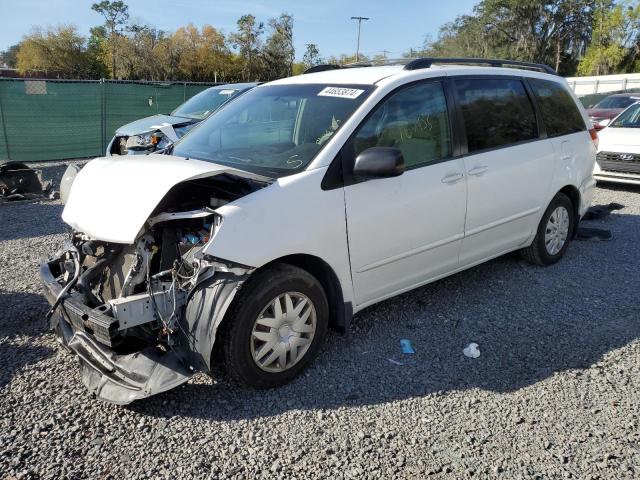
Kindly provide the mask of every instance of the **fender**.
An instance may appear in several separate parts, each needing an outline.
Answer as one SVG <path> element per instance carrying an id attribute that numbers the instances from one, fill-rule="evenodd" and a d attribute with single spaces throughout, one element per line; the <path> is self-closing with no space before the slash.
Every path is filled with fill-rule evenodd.
<path id="1" fill-rule="evenodd" d="M 182 320 L 183 325 L 182 332 L 185 342 L 185 346 L 189 350 L 191 359 L 199 369 L 207 372 L 211 371 L 211 356 L 219 326 L 236 294 L 246 280 L 255 269 L 235 264 L 233 268 L 228 271 L 218 271 L 209 266 L 209 274 L 205 272 L 206 278 L 195 287 L 188 300 L 184 316 Z"/>

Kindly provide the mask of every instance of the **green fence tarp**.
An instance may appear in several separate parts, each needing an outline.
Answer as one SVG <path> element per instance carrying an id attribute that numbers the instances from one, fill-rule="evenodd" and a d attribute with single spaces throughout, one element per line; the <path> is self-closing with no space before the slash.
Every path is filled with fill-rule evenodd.
<path id="1" fill-rule="evenodd" d="M 118 127 L 140 118 L 160 113 L 168 114 L 187 99 L 212 85 L 183 83 L 159 84 L 144 82 L 39 80 L 21 79 L 0 79 L 0 160 L 5 159 L 24 161 L 40 161 L 101 156 Z"/>

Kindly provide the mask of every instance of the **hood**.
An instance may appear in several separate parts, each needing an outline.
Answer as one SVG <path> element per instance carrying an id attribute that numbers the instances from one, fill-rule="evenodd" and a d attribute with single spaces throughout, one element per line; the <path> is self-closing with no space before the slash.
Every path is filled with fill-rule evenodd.
<path id="1" fill-rule="evenodd" d="M 603 119 L 608 118 L 612 118 L 624 110 L 619 108 L 613 109 L 600 109 L 594 108 L 592 109 L 588 109 L 587 112 L 588 116 Z"/>
<path id="2" fill-rule="evenodd" d="M 129 244 L 133 243 L 150 215 L 158 204 L 174 185 L 189 180 L 219 175 L 227 173 L 241 177 L 270 183 L 269 178 L 241 170 L 208 162 L 167 155 L 151 154 L 142 156 L 129 156 L 125 159 L 118 157 L 102 157 L 89 162 L 78 174 L 72 186 L 67 203 L 62 214 L 62 219 L 75 230 L 84 233 L 93 239 L 111 242 Z"/>
<path id="3" fill-rule="evenodd" d="M 173 126 L 195 123 L 197 122 L 196 120 L 183 117 L 179 117 L 175 116 L 158 114 L 140 119 L 122 126 L 116 130 L 116 136 L 130 136 L 153 132 L 159 130 L 159 126 L 166 124 Z"/>
<path id="4" fill-rule="evenodd" d="M 619 151 L 627 153 L 640 153 L 640 128 L 630 128 L 608 127 L 598 132 L 599 142 L 599 151 Z"/>

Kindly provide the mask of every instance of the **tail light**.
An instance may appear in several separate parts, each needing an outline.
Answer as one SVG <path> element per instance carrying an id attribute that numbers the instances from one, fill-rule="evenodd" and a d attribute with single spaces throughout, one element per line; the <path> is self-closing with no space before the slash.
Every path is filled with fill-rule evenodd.
<path id="1" fill-rule="evenodd" d="M 595 128 L 593 128 L 589 130 L 589 131 L 592 141 L 593 141 L 596 148 L 597 150 L 599 143 L 599 139 L 598 134 Z"/>

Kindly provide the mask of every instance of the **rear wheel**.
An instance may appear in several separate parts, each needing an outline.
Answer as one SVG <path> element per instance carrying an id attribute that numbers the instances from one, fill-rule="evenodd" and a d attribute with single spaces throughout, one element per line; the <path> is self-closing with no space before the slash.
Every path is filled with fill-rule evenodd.
<path id="1" fill-rule="evenodd" d="M 223 333 L 223 356 L 225 369 L 232 379 L 239 383 L 261 388 L 280 386 L 290 381 L 311 362 L 316 355 L 326 335 L 328 324 L 328 304 L 325 293 L 317 280 L 306 271 L 290 265 L 280 264 L 254 274 L 243 286 L 226 317 Z"/>
<path id="2" fill-rule="evenodd" d="M 524 259 L 531 263 L 539 265 L 550 265 L 557 262 L 564 254 L 567 248 L 576 226 L 576 219 L 572 202 L 564 193 L 558 193 L 553 199 L 544 214 L 539 224 L 535 238 L 530 246 L 520 251 Z"/>

